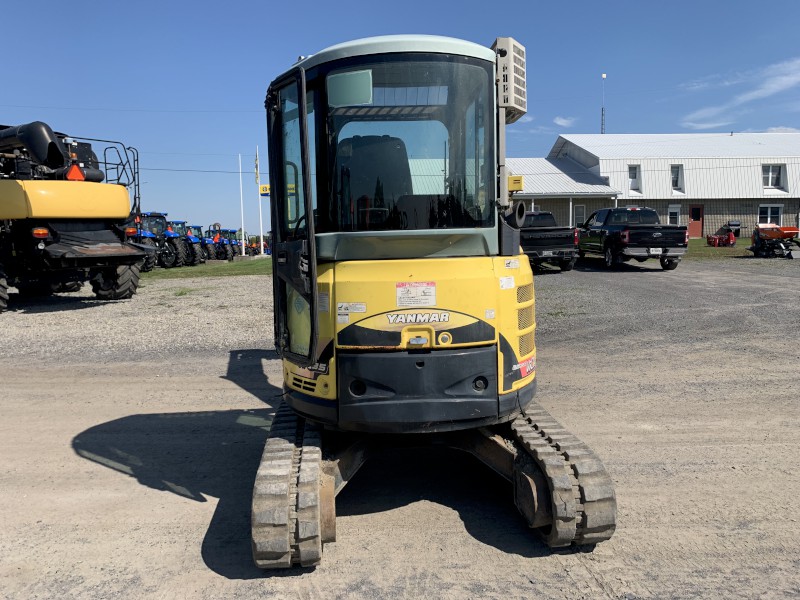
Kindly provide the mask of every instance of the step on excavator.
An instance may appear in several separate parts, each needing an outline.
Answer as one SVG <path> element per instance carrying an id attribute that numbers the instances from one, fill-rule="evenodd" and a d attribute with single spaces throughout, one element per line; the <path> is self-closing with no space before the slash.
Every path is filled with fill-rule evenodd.
<path id="1" fill-rule="evenodd" d="M 505 126 L 526 114 L 525 48 L 511 38 L 498 38 L 492 48 L 445 37 L 415 35 L 368 38 L 338 45 L 301 59 L 269 85 L 266 101 L 270 169 L 275 346 L 283 364 L 283 389 L 255 479 L 250 518 L 254 563 L 265 569 L 314 566 L 321 562 L 324 545 L 336 540 L 336 496 L 376 450 L 393 445 L 444 445 L 471 453 L 511 483 L 514 502 L 527 523 L 549 547 L 590 546 L 610 538 L 616 525 L 616 500 L 612 482 L 599 457 L 537 404 L 534 280 L 529 262 L 521 251 L 519 229 L 526 211 L 523 203 L 514 201 L 505 164 Z"/>

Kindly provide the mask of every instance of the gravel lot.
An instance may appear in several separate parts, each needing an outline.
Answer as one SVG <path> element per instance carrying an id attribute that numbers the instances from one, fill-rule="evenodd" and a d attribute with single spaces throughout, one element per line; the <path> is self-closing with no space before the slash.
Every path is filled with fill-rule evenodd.
<path id="1" fill-rule="evenodd" d="M 89 292 L 16 303 L 2 316 L 4 348 L 0 361 L 4 413 L 0 425 L 0 598 L 192 597 L 271 598 L 693 598 L 698 597 L 797 598 L 800 594 L 799 381 L 800 261 L 747 259 L 682 263 L 676 271 L 664 272 L 654 263 L 627 265 L 612 274 L 601 269 L 600 261 L 583 261 L 573 272 L 541 271 L 537 277 L 539 401 L 602 457 L 616 484 L 620 521 L 614 537 L 591 552 L 552 552 L 531 536 L 515 513 L 508 486 L 466 455 L 404 451 L 371 461 L 337 499 L 338 540 L 326 547 L 322 566 L 267 577 L 251 566 L 248 533 L 251 484 L 281 385 L 281 367 L 272 350 L 271 284 L 266 276 L 146 281 L 132 301 L 96 303 Z"/>

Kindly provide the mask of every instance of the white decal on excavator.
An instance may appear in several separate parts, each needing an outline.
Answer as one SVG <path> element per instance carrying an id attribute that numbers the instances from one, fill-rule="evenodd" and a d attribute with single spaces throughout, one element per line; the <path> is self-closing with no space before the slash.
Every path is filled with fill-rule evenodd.
<path id="1" fill-rule="evenodd" d="M 440 313 L 421 313 L 399 314 L 386 314 L 390 324 L 402 324 L 425 323 L 430 323 L 449 322 L 449 318 L 450 314 L 446 312 Z"/>

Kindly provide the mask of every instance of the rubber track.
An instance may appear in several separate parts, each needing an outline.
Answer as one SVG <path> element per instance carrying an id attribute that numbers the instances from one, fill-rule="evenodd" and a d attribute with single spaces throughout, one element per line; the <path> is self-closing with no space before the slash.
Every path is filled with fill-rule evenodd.
<path id="1" fill-rule="evenodd" d="M 550 487 L 553 524 L 547 531 L 542 531 L 543 537 L 550 547 L 559 547 L 595 544 L 611 538 L 616 526 L 616 500 L 612 481 L 600 459 L 588 446 L 564 428 L 543 408 L 533 401 L 512 423 L 512 429 L 518 441 L 541 469 L 547 478 Z"/>
<path id="2" fill-rule="evenodd" d="M 319 428 L 294 414 L 283 402 L 277 409 L 256 476 L 253 494 L 251 530 L 253 555 L 256 565 L 265 569 L 288 568 L 295 564 L 311 567 L 320 563 L 322 552 L 320 509 L 321 440 Z"/>
<path id="3" fill-rule="evenodd" d="M 0 312 L 6 311 L 8 304 L 9 296 L 8 289 L 7 276 L 1 264 L 0 267 Z"/>

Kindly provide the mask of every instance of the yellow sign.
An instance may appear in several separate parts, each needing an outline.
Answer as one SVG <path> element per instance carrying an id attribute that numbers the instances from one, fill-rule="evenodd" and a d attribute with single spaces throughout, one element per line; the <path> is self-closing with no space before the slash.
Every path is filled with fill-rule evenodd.
<path id="1" fill-rule="evenodd" d="M 270 195 L 270 185 L 268 184 L 264 184 L 260 185 L 260 195 L 262 196 L 266 196 Z"/>

